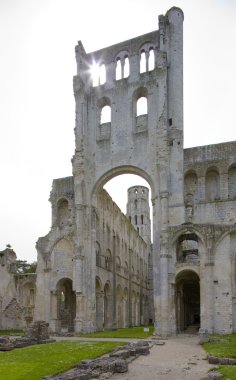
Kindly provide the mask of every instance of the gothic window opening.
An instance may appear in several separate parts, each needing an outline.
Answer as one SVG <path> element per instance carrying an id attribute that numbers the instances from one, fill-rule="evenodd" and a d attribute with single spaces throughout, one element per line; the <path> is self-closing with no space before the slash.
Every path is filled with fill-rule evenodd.
<path id="1" fill-rule="evenodd" d="M 96 244 L 96 266 L 101 267 L 101 251 L 100 246 L 97 242 Z"/>
<path id="2" fill-rule="evenodd" d="M 152 48 L 151 47 L 149 51 L 148 64 L 148 71 L 150 71 L 154 70 L 155 66 L 155 62 L 154 49 Z"/>
<path id="3" fill-rule="evenodd" d="M 106 80 L 106 69 L 104 64 L 103 63 L 100 67 L 99 72 L 99 84 L 101 84 L 101 85 L 105 84 Z"/>
<path id="4" fill-rule="evenodd" d="M 220 199 L 220 186 L 219 175 L 217 171 L 212 169 L 210 170 L 208 170 L 206 174 L 205 184 L 205 188 L 206 200 L 209 201 L 214 201 Z"/>
<path id="5" fill-rule="evenodd" d="M 93 87 L 97 87 L 97 86 L 105 84 L 106 80 L 106 69 L 105 64 L 97 65 L 99 64 L 94 63 L 92 66 L 91 70 L 91 74 L 92 78 Z"/>
<path id="6" fill-rule="evenodd" d="M 100 124 L 110 123 L 111 121 L 111 107 L 108 105 L 104 105 L 106 106 L 102 107 L 100 117 Z"/>
<path id="7" fill-rule="evenodd" d="M 59 227 L 62 227 L 68 224 L 69 214 L 68 201 L 65 199 L 60 199 L 57 204 L 57 208 L 58 222 Z"/>
<path id="8" fill-rule="evenodd" d="M 146 72 L 146 55 L 145 51 L 143 51 L 141 52 L 140 61 L 140 73 L 142 73 Z"/>
<path id="9" fill-rule="evenodd" d="M 122 79 L 122 75 L 121 62 L 120 58 L 119 57 L 116 62 L 116 80 L 118 80 Z"/>
<path id="10" fill-rule="evenodd" d="M 146 115 L 148 113 L 147 98 L 143 96 L 141 96 L 137 101 L 137 106 L 136 115 L 137 117 L 142 115 Z"/>
<path id="11" fill-rule="evenodd" d="M 124 78 L 127 78 L 130 74 L 130 68 L 129 59 L 126 55 L 124 63 Z"/>
<path id="12" fill-rule="evenodd" d="M 236 165 L 232 165 L 234 166 L 231 166 L 228 172 L 228 195 L 229 199 L 233 199 L 236 198 Z"/>

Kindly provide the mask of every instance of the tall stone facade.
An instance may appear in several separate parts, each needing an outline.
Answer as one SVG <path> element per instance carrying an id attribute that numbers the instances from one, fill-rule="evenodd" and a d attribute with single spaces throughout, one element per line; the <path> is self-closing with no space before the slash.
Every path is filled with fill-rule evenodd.
<path id="1" fill-rule="evenodd" d="M 74 93 L 76 106 L 75 151 L 72 161 L 73 176 L 54 180 L 50 197 L 52 208 L 52 226 L 49 234 L 37 241 L 38 259 L 34 319 L 48 321 L 52 331 L 90 331 L 143 324 L 154 321 L 156 333 L 164 336 L 177 333 L 194 324 L 211 332 L 222 333 L 236 332 L 236 142 L 183 149 L 183 11 L 173 6 L 165 15 L 159 16 L 159 29 L 149 33 L 91 53 L 87 53 L 80 41 L 76 47 L 77 74 L 74 78 Z M 138 186 L 128 189 L 127 216 L 123 215 L 117 206 L 103 188 L 104 184 L 115 176 L 128 173 L 139 175 L 150 184 L 152 207 L 152 244 L 150 237 L 150 223 L 147 187 Z"/>

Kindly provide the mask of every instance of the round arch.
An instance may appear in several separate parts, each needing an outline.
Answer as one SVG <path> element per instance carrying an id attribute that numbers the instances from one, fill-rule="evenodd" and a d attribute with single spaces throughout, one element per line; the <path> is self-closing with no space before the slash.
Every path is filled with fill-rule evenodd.
<path id="1" fill-rule="evenodd" d="M 146 180 L 151 188 L 152 198 L 154 198 L 156 194 L 156 190 L 157 190 L 154 185 L 152 178 L 147 172 L 142 169 L 138 167 L 132 166 L 128 165 L 130 166 L 121 166 L 115 167 L 106 172 L 102 175 L 100 177 L 95 184 L 93 188 L 91 196 L 94 204 L 96 204 L 96 202 L 95 198 L 98 191 L 109 181 L 113 178 L 120 175 L 127 174 L 134 174 L 139 176 Z"/>

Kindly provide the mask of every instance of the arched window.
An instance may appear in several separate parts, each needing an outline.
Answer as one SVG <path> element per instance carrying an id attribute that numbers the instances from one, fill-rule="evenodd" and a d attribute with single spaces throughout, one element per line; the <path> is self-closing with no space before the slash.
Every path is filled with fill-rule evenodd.
<path id="1" fill-rule="evenodd" d="M 101 110 L 100 119 L 100 124 L 109 123 L 111 122 L 111 107 L 109 105 L 105 105 Z"/>
<path id="2" fill-rule="evenodd" d="M 122 74 L 121 65 L 121 61 L 119 57 L 116 62 L 116 80 L 118 80 L 122 79 Z"/>
<path id="3" fill-rule="evenodd" d="M 100 66 L 99 73 L 99 84 L 103 85 L 106 81 L 106 71 L 105 64 L 103 64 Z"/>
<path id="4" fill-rule="evenodd" d="M 147 98 L 143 96 L 142 96 L 140 97 L 139 97 L 137 101 L 137 105 L 136 116 L 144 115 L 148 113 Z"/>
<path id="5" fill-rule="evenodd" d="M 96 242 L 96 266 L 99 266 L 100 268 L 101 264 L 101 253 L 100 246 L 98 242 Z"/>
<path id="6" fill-rule="evenodd" d="M 93 87 L 104 84 L 106 81 L 106 69 L 105 64 L 98 65 L 97 63 L 94 63 L 91 68 L 91 73 L 92 77 Z"/>
<path id="7" fill-rule="evenodd" d="M 185 191 L 185 195 L 190 194 L 192 195 L 193 199 L 197 199 L 198 195 L 198 180 L 197 176 L 195 172 L 190 172 L 185 175 L 184 183 Z"/>
<path id="8" fill-rule="evenodd" d="M 142 73 L 146 72 L 146 55 L 145 51 L 143 51 L 141 52 L 140 61 L 140 73 Z"/>
<path id="9" fill-rule="evenodd" d="M 152 48 L 151 47 L 149 51 L 148 64 L 148 71 L 154 70 L 155 66 L 155 62 L 154 49 Z"/>
<path id="10" fill-rule="evenodd" d="M 208 171 L 207 171 L 206 175 L 205 184 L 205 188 L 206 200 L 211 201 L 212 201 L 216 200 L 220 198 L 220 188 L 219 175 L 217 171 L 212 169 Z"/>
<path id="11" fill-rule="evenodd" d="M 125 57 L 124 66 L 124 78 L 126 78 L 130 75 L 130 71 L 129 58 L 127 57 Z"/>
<path id="12" fill-rule="evenodd" d="M 60 199 L 57 204 L 58 221 L 58 225 L 61 227 L 62 227 L 67 224 L 68 224 L 69 215 L 68 202 L 66 199 Z"/>
<path id="13" fill-rule="evenodd" d="M 234 166 L 231 166 L 228 172 L 228 197 L 232 199 L 232 198 L 236 198 L 236 165 L 232 165 Z"/>
<path id="14" fill-rule="evenodd" d="M 121 268 L 121 261 L 119 256 L 117 256 L 116 259 L 116 268 L 117 272 L 120 272 Z"/>
<path id="15" fill-rule="evenodd" d="M 105 263 L 105 267 L 107 270 L 111 270 L 112 268 L 112 257 L 111 253 L 109 249 L 106 250 Z"/>

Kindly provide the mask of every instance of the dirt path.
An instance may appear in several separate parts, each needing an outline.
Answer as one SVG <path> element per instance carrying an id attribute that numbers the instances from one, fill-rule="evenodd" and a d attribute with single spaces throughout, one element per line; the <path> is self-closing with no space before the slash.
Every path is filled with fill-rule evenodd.
<path id="1" fill-rule="evenodd" d="M 180 335 L 180 336 L 168 339 L 163 346 L 157 345 L 153 346 L 148 356 L 141 356 L 129 364 L 129 371 L 125 374 L 116 374 L 112 376 L 112 380 L 191 380 L 196 380 L 207 379 L 207 372 L 214 366 L 210 365 L 206 359 L 206 353 L 198 343 L 198 337 L 192 336 Z"/>

